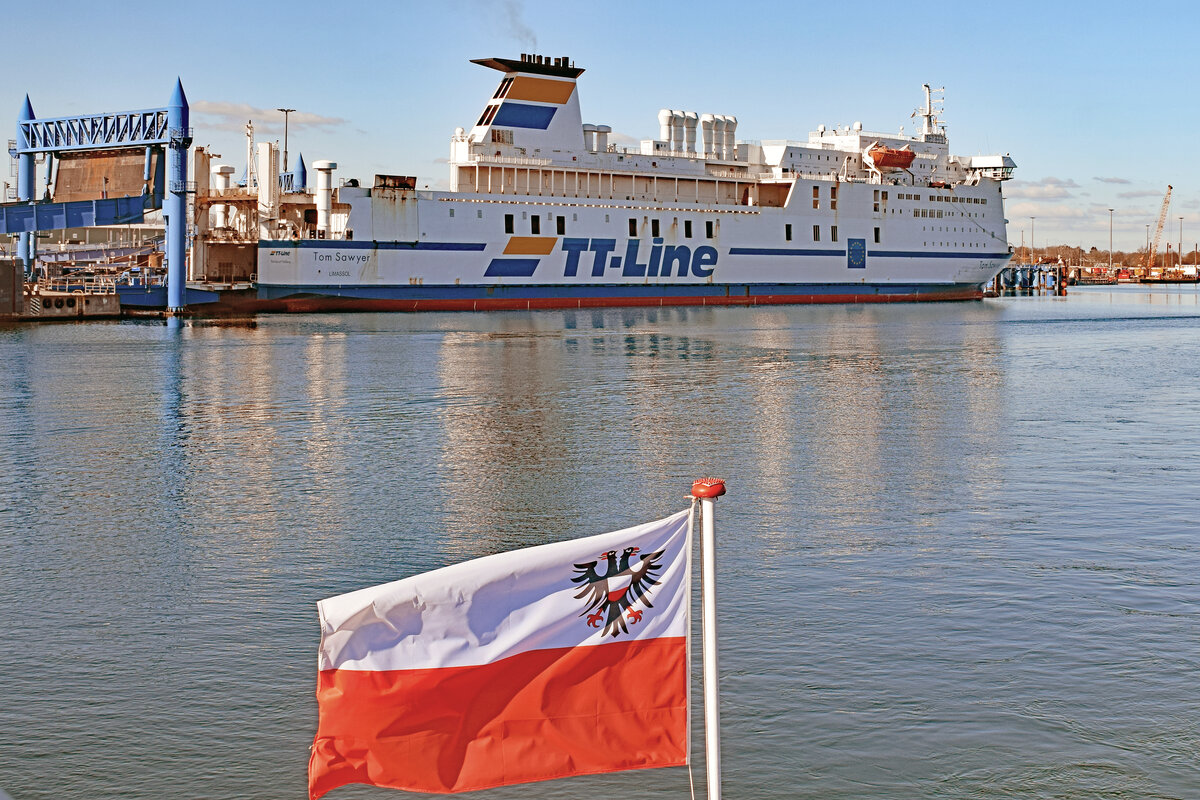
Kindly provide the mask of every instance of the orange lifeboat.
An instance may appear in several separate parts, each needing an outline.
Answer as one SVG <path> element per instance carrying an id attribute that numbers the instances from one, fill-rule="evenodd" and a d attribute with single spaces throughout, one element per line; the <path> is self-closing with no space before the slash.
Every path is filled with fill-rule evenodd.
<path id="1" fill-rule="evenodd" d="M 867 154 L 875 167 L 881 171 L 886 170 L 904 170 L 910 167 L 915 158 L 915 152 L 906 147 L 901 149 L 889 148 L 877 143 L 867 149 Z"/>

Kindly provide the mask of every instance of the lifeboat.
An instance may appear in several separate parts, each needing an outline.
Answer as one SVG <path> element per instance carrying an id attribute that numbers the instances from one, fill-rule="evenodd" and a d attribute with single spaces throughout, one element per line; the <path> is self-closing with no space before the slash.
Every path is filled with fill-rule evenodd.
<path id="1" fill-rule="evenodd" d="M 867 149 L 865 153 L 870 162 L 874 164 L 875 168 L 881 171 L 888 170 L 907 170 L 915 159 L 915 153 L 906 146 L 901 149 L 889 148 L 877 142 Z"/>

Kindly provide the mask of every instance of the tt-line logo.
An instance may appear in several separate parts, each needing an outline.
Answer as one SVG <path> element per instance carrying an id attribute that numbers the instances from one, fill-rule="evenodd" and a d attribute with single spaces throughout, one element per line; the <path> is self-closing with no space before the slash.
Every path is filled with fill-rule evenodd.
<path id="1" fill-rule="evenodd" d="M 623 256 L 614 254 L 617 248 L 617 239 L 563 238 L 562 249 L 566 254 L 564 277 L 577 277 L 583 253 L 591 253 L 591 277 L 603 277 L 607 270 L 620 270 L 621 277 L 685 277 L 689 275 L 704 278 L 711 276 L 718 259 L 718 252 L 713 246 L 703 245 L 693 249 L 685 245 L 663 245 L 663 238 L 653 238 L 645 261 L 638 261 L 641 254 L 641 239 L 629 239 Z"/>

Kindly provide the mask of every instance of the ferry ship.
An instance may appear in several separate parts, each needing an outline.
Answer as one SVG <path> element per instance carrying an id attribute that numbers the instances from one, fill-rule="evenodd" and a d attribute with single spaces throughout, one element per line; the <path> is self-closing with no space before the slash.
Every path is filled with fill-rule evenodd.
<path id="1" fill-rule="evenodd" d="M 929 85 L 915 135 L 870 133 L 859 123 L 830 129 L 820 125 L 805 141 L 738 141 L 735 116 L 668 109 L 658 112 L 658 137 L 627 148 L 610 141 L 611 127 L 582 121 L 578 81 L 582 72 L 569 58 L 522 54 L 519 59 L 491 58 L 472 62 L 502 73 L 498 87 L 471 129 L 457 128 L 450 143 L 450 191 L 422 190 L 411 177 L 378 175 L 369 187 L 350 180 L 333 189 L 334 162 L 316 162 L 315 208 L 289 221 L 283 201 L 258 198 L 262 232 L 257 241 L 256 290 L 261 307 L 288 310 L 466 310 L 616 306 L 975 300 L 1010 259 L 1001 187 L 1016 167 L 1008 155 L 953 156 Z"/>

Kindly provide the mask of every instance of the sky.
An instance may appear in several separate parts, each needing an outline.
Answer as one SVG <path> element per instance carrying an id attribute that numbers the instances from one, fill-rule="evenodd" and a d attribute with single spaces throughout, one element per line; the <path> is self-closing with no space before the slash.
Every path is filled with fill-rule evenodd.
<path id="1" fill-rule="evenodd" d="M 1181 216 L 1185 251 L 1200 239 L 1200 189 L 1192 139 L 1200 124 L 1194 85 L 1200 6 L 1179 2 L 1022 2 L 920 3 L 676 2 L 461 0 L 454 2 L 227 2 L 46 2 L 31 4 L 6 0 L 5 73 L 0 99 L 14 126 L 26 92 L 38 118 L 166 106 L 178 75 L 188 96 L 196 144 L 208 145 L 241 173 L 245 160 L 245 121 L 254 119 L 257 141 L 283 140 L 283 107 L 297 109 L 288 119 L 290 156 L 338 162 L 337 177 L 370 181 L 375 173 L 417 175 L 422 186 L 447 187 L 449 139 L 456 127 L 470 128 L 498 83 L 499 73 L 468 62 L 479 57 L 568 56 L 586 71 L 579 83 L 584 121 L 611 125 L 618 144 L 657 137 L 657 111 L 664 107 L 733 115 L 739 119 L 738 139 L 805 139 L 814 128 L 862 122 L 866 130 L 914 132 L 923 83 L 945 88 L 945 119 L 952 154 L 1008 153 L 1019 167 L 1005 187 L 1009 242 L 1108 248 L 1111 207 L 1113 244 L 1118 251 L 1143 247 L 1168 184 L 1175 186 L 1163 241 L 1179 242 Z"/>

